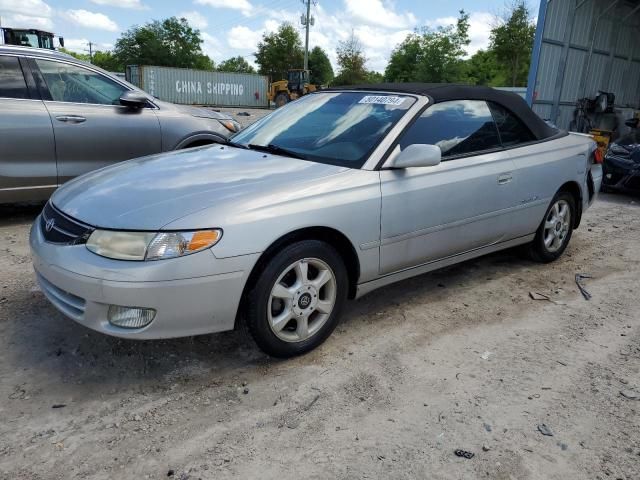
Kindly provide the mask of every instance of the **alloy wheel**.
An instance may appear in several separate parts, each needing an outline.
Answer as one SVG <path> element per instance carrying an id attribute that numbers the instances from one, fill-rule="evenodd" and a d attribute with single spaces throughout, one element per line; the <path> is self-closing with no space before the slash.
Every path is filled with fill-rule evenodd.
<path id="1" fill-rule="evenodd" d="M 544 226 L 544 244 L 547 250 L 552 253 L 558 251 L 563 245 L 571 228 L 571 210 L 567 201 L 561 199 L 554 203 L 547 215 Z"/>
<path id="2" fill-rule="evenodd" d="M 289 265 L 281 274 L 276 281 L 271 291 L 267 306 L 267 310 L 269 325 L 274 334 L 280 339 L 287 342 L 301 342 L 311 337 L 320 330 L 329 318 L 336 302 L 337 285 L 335 274 L 328 264 L 318 258 L 303 258 Z"/>

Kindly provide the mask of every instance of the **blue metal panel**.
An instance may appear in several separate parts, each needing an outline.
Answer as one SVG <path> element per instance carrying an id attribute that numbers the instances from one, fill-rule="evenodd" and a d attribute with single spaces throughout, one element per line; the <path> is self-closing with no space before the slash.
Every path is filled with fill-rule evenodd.
<path id="1" fill-rule="evenodd" d="M 528 84 L 526 98 L 527 103 L 531 106 L 535 89 L 535 85 L 537 80 L 537 74 L 540 57 L 540 52 L 542 44 L 546 14 L 549 0 L 541 0 L 539 10 L 538 20 L 536 30 L 534 44 L 530 69 L 528 79 Z"/>

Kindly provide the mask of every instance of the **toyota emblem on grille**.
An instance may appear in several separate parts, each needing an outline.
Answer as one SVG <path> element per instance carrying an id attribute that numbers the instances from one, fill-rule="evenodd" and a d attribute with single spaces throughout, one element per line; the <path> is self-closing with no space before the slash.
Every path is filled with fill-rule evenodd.
<path id="1" fill-rule="evenodd" d="M 52 218 L 52 219 L 47 220 L 45 224 L 45 229 L 48 233 L 49 232 L 54 228 L 55 223 L 55 219 Z"/>

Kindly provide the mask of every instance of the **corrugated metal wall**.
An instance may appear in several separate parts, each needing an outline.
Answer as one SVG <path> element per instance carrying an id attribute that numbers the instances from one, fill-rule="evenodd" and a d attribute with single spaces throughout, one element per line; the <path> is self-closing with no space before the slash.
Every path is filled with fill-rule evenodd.
<path id="1" fill-rule="evenodd" d="M 268 77 L 259 75 L 221 72 L 216 72 L 155 66 L 139 66 L 133 65 L 127 67 L 127 80 L 159 99 L 174 103 L 196 105 L 232 106 L 237 107 L 268 107 L 269 103 L 267 97 Z"/>
<path id="2" fill-rule="evenodd" d="M 600 90 L 615 93 L 617 106 L 623 116 L 629 116 L 632 110 L 640 107 L 640 0 L 541 0 L 539 21 L 533 55 L 527 97 L 533 108 L 542 118 L 550 120 L 560 127 L 566 129 L 572 119 L 576 100 L 585 97 L 594 97 Z"/>

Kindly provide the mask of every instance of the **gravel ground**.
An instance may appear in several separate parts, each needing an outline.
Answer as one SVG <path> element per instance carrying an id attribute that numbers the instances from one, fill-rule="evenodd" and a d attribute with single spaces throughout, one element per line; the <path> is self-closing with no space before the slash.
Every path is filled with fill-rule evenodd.
<path id="1" fill-rule="evenodd" d="M 348 305 L 342 324 L 322 347 L 303 357 L 281 362 L 262 355 L 244 333 L 236 332 L 167 341 L 134 342 L 111 338 L 88 330 L 56 313 L 36 287 L 27 246 L 28 230 L 38 208 L 4 208 L 0 220 L 0 479 L 138 479 L 142 478 L 209 479 L 242 478 L 283 479 L 315 478 L 472 479 L 637 479 L 640 475 L 640 300 L 640 200 L 605 194 L 586 214 L 565 255 L 552 265 L 537 265 L 521 259 L 512 252 L 498 253 L 384 288 Z M 594 276 L 584 282 L 593 299 L 587 302 L 578 291 L 573 278 L 579 272 Z M 548 295 L 554 302 L 530 299 L 529 291 Z M 475 453 L 471 460 L 453 455 L 456 448 Z M 537 428 L 544 423 L 554 436 L 543 435 Z"/>
<path id="2" fill-rule="evenodd" d="M 265 116 L 273 111 L 272 109 L 241 108 L 224 108 L 211 108 L 214 110 L 224 113 L 226 113 L 232 117 L 237 121 L 244 127 L 245 127 Z"/>

